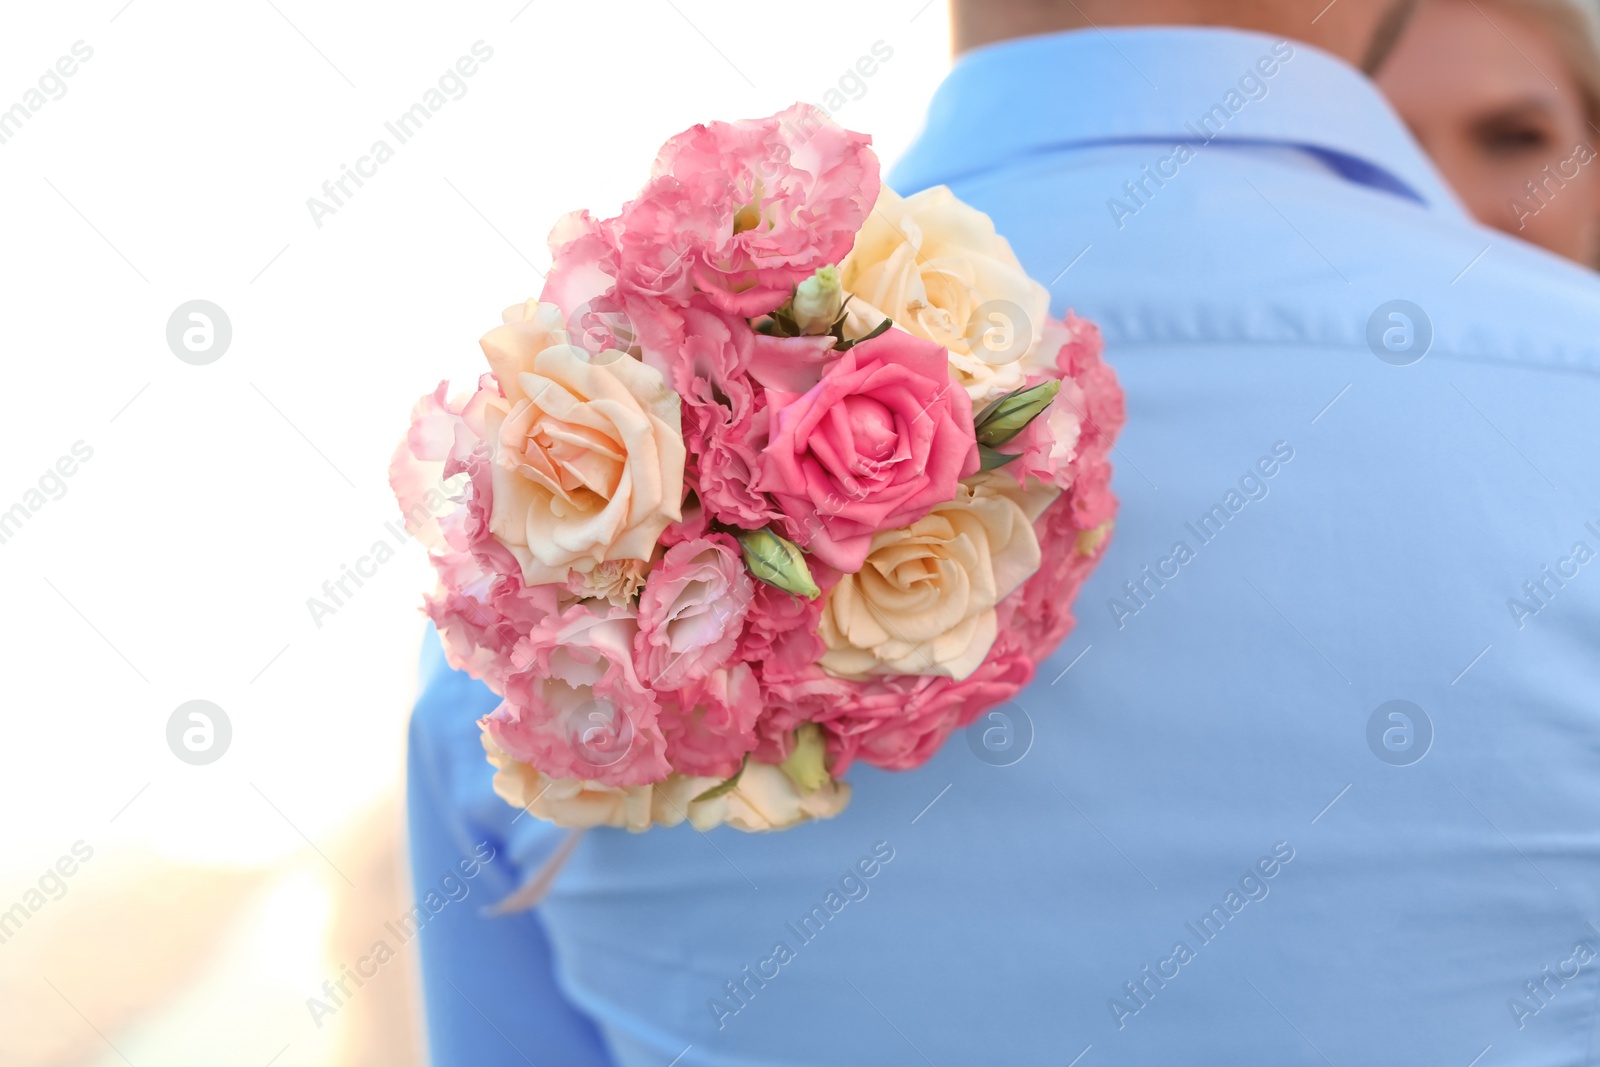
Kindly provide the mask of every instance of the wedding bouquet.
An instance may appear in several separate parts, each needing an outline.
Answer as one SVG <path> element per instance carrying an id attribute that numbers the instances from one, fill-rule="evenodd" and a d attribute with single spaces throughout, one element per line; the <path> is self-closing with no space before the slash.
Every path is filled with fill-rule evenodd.
<path id="1" fill-rule="evenodd" d="M 1049 319 L 1047 289 L 1029 277 L 989 219 L 941 186 L 904 199 L 882 185 L 869 137 L 838 128 L 818 109 L 800 105 L 765 120 L 699 125 L 666 142 L 641 193 L 612 219 L 570 214 L 552 232 L 553 265 L 538 299 L 512 307 L 480 342 L 489 367 L 472 394 L 449 401 L 445 383 L 419 401 L 390 472 L 408 527 L 428 545 L 440 584 L 426 604 L 452 664 L 482 680 L 504 701 L 478 724 L 501 797 L 562 826 L 782 828 L 841 811 L 850 794 L 842 777 L 855 760 L 898 771 L 924 764 L 953 732 L 1017 693 L 1071 628 L 1074 593 L 1103 553 L 1116 508 L 1107 456 L 1123 418 L 1122 395 L 1090 322 Z"/>

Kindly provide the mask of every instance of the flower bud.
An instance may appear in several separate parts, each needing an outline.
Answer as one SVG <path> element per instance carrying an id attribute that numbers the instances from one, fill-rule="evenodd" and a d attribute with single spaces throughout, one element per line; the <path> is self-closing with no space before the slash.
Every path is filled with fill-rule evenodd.
<path id="1" fill-rule="evenodd" d="M 1050 405 L 1060 389 L 1060 382 L 1055 379 L 1048 379 L 1038 384 L 1010 392 L 991 403 L 975 419 L 976 439 L 980 445 L 995 448 L 1011 440 Z"/>
<path id="2" fill-rule="evenodd" d="M 821 594 L 815 583 L 799 547 L 768 528 L 741 532 L 738 537 L 747 567 L 755 578 L 783 591 L 813 599 Z"/>
<path id="3" fill-rule="evenodd" d="M 779 767 L 804 794 L 815 792 L 831 779 L 825 764 L 826 749 L 822 729 L 816 723 L 803 723 L 797 730 L 792 752 Z"/>
<path id="4" fill-rule="evenodd" d="M 829 332 L 840 316 L 845 297 L 837 267 L 830 265 L 821 268 L 798 285 L 791 302 L 791 317 L 802 335 L 819 335 Z"/>

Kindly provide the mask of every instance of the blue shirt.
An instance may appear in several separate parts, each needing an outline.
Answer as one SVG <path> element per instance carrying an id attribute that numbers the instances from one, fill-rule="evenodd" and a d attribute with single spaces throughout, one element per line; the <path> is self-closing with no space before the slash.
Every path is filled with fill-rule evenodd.
<path id="1" fill-rule="evenodd" d="M 779 834 L 590 832 L 537 912 L 499 920 L 454 903 L 423 930 L 429 1021 L 436 1065 L 763 1065 L 1540 1064 L 1600 1064 L 1600 284 L 1588 273 L 1469 221 L 1371 84 L 1345 64 L 1300 43 L 1213 29 L 1141 29 L 1070 33 L 1002 43 L 964 56 L 934 99 L 925 131 L 892 179 L 905 194 L 941 182 L 991 216 L 1054 302 L 1097 320 L 1128 397 L 1128 422 L 1114 457 L 1121 508 L 1114 544 L 1079 599 L 1077 629 L 1016 701 L 912 774 L 853 767 L 854 800 L 842 817 Z M 486 903 L 524 879 L 561 836 L 492 796 L 473 721 L 496 700 L 436 660 L 413 722 L 412 810 L 416 881 L 424 889 L 481 840 L 498 849 L 471 892 Z"/>

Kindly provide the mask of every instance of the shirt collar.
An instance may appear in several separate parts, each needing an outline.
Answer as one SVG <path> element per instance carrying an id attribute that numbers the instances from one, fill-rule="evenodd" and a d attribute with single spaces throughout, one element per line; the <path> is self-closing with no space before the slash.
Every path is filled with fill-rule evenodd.
<path id="1" fill-rule="evenodd" d="M 1344 179 L 1422 202 L 1434 211 L 1464 215 L 1459 203 L 1370 80 L 1343 61 L 1308 44 L 1246 31 L 1203 27 L 1127 27 L 1075 31 L 1010 40 L 971 51 L 959 59 L 931 102 L 925 129 L 895 169 L 894 187 L 908 192 L 978 174 L 1025 156 L 1101 144 L 1147 141 L 1222 142 L 1295 147 L 1313 153 Z"/>

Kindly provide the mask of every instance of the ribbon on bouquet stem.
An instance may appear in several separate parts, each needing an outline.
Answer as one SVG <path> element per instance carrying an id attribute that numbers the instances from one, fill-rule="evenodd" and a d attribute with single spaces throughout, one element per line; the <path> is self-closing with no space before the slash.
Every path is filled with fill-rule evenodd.
<path id="1" fill-rule="evenodd" d="M 569 831 L 553 853 L 528 881 L 510 895 L 499 902 L 485 909 L 488 915 L 498 917 L 525 911 L 537 906 L 547 895 L 555 879 L 568 860 L 587 830 L 576 828 Z"/>

